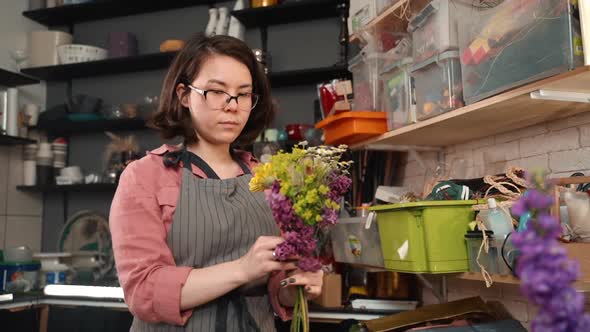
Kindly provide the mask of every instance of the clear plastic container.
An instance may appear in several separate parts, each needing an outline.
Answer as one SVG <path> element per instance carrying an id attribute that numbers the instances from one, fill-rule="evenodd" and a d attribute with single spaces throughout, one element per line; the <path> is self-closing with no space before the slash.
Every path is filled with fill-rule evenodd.
<path id="1" fill-rule="evenodd" d="M 461 69 L 458 51 L 447 51 L 422 63 L 416 64 L 412 67 L 412 77 L 414 78 L 416 101 L 416 114 L 418 120 L 423 120 L 452 110 L 464 106 L 461 76 Z"/>
<path id="2" fill-rule="evenodd" d="M 578 20 L 573 18 L 569 0 L 538 0 L 534 1 L 506 0 L 494 7 L 480 8 L 471 8 L 469 13 L 460 21 L 459 40 L 465 100 L 470 104 L 521 85 L 566 71 L 583 64 L 583 53 Z"/>
<path id="3" fill-rule="evenodd" d="M 380 85 L 378 80 L 378 76 L 382 62 L 377 54 L 361 52 L 361 53 L 350 60 L 349 65 L 349 70 L 353 76 L 353 89 L 354 97 L 352 103 L 353 110 L 373 111 L 377 108 L 378 97 L 380 93 Z"/>
<path id="4" fill-rule="evenodd" d="M 483 248 L 480 255 L 479 262 L 486 270 L 489 273 L 494 274 L 507 275 L 511 274 L 510 269 L 504 260 L 505 259 L 512 266 L 514 263 L 516 251 L 508 240 L 504 248 L 504 259 L 502 256 L 502 247 L 506 238 L 505 236 L 497 239 L 493 237 L 493 232 L 487 231 L 486 233 L 489 237 L 489 245 L 487 254 Z M 465 238 L 469 260 L 469 272 L 480 272 L 481 270 L 477 262 L 477 258 L 481 245 L 483 237 L 482 233 L 479 231 L 469 231 L 465 236 Z"/>
<path id="5" fill-rule="evenodd" d="M 468 13 L 469 7 L 459 1 L 445 0 L 432 0 L 428 5 L 411 19 L 408 26 L 408 31 L 412 33 L 414 63 L 421 62 L 442 52 L 453 49 L 458 49 L 459 45 L 458 38 L 457 27 L 459 19 L 463 19 L 464 13 Z"/>
<path id="6" fill-rule="evenodd" d="M 376 14 L 378 15 L 380 14 L 387 9 L 392 6 L 396 3 L 400 1 L 398 0 L 375 0 L 376 2 Z"/>
<path id="7" fill-rule="evenodd" d="M 398 62 L 387 68 L 381 73 L 380 78 L 383 89 L 381 97 L 380 109 L 387 112 L 388 122 L 388 130 L 392 130 L 416 122 L 416 112 L 415 101 L 413 97 L 413 85 L 411 75 L 412 58 L 406 58 Z"/>

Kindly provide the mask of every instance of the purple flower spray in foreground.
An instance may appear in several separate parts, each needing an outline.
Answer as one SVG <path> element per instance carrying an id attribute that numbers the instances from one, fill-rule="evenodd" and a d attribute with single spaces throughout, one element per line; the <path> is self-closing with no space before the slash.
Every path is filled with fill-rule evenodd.
<path id="1" fill-rule="evenodd" d="M 512 212 L 518 216 L 531 212 L 531 218 L 525 231 L 514 234 L 512 240 L 514 245 L 520 252 L 517 263 L 517 274 L 521 281 L 521 291 L 539 310 L 532 323 L 532 332 L 585 332 L 590 331 L 590 316 L 584 313 L 584 296 L 573 288 L 572 284 L 579 276 L 579 264 L 572 260 L 568 259 L 565 248 L 559 244 L 558 238 L 561 234 L 561 227 L 555 218 L 549 214 L 553 201 L 550 188 L 544 180 L 544 174 L 535 174 L 530 181 L 532 186 L 522 198 L 513 205 Z"/>

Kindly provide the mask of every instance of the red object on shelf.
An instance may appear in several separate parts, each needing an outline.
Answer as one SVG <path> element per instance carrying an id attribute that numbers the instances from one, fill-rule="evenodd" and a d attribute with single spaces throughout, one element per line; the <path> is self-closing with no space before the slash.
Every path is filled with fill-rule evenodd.
<path id="1" fill-rule="evenodd" d="M 290 124 L 286 125 L 286 130 L 288 135 L 288 139 L 291 140 L 302 140 L 304 139 L 304 135 L 307 130 L 313 128 L 313 126 L 312 125 L 304 124 Z"/>

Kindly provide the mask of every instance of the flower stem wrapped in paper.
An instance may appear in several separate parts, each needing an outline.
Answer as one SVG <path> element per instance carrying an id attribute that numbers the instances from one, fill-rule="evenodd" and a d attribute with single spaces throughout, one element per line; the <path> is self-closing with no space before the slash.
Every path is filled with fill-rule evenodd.
<path id="1" fill-rule="evenodd" d="M 278 246 L 275 251 L 277 259 L 285 261 L 294 256 L 299 257 L 298 266 L 302 271 L 317 271 L 322 267 L 318 257 L 318 237 L 323 229 L 337 223 L 342 196 L 347 192 L 351 184 L 348 170 L 352 162 L 340 160 L 347 147 L 343 145 L 336 147 L 321 146 L 308 148 L 306 142 L 301 142 L 293 148 L 291 153 L 280 152 L 272 157 L 270 162 L 257 166 L 254 170 L 255 174 L 250 183 L 250 190 L 255 191 L 271 190 L 267 197 L 275 220 L 285 241 Z M 309 331 L 309 325 L 305 295 L 302 287 L 298 286 L 291 327 L 291 331 Z"/>

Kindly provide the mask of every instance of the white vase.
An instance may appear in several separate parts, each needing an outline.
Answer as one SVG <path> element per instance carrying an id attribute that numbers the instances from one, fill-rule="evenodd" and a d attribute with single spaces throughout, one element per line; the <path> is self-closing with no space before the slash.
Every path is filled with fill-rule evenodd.
<path id="1" fill-rule="evenodd" d="M 238 19 L 233 16 L 231 16 L 229 25 L 228 34 L 230 36 L 237 38 L 241 40 L 245 40 L 245 27 Z M 235 5 L 234 5 L 233 11 L 244 9 L 245 7 L 245 0 L 237 0 Z"/>
<path id="2" fill-rule="evenodd" d="M 229 15 L 228 8 L 226 7 L 222 7 L 218 9 L 218 14 L 219 12 L 218 19 L 216 29 L 216 34 L 219 35 L 227 35 L 228 31 L 229 23 Z"/>
<path id="3" fill-rule="evenodd" d="M 216 28 L 218 19 L 218 9 L 216 8 L 210 8 L 209 11 L 209 20 L 205 30 L 205 35 L 207 36 L 211 36 L 215 35 Z"/>

